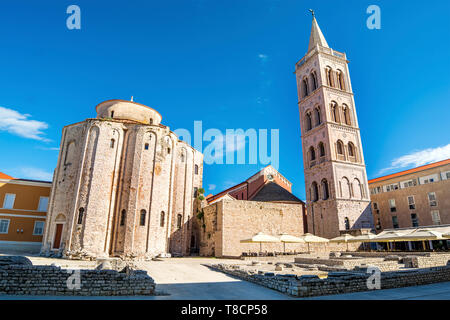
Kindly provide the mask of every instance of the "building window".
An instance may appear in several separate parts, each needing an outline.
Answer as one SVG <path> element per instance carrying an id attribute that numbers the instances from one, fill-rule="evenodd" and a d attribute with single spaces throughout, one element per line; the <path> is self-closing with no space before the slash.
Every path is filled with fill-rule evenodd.
<path id="1" fill-rule="evenodd" d="M 343 121 L 344 121 L 346 125 L 351 125 L 350 115 L 349 108 L 347 106 L 343 105 Z"/>
<path id="2" fill-rule="evenodd" d="M 380 218 L 377 218 L 377 220 L 376 229 L 379 230 L 382 228 L 381 223 L 381 222 Z"/>
<path id="3" fill-rule="evenodd" d="M 329 192 L 328 183 L 326 179 L 323 179 L 321 184 L 322 184 L 323 200 L 325 200 L 329 199 Z"/>
<path id="4" fill-rule="evenodd" d="M 193 197 L 196 198 L 197 198 L 198 194 L 198 188 L 196 187 L 194 187 L 194 192 Z"/>
<path id="5" fill-rule="evenodd" d="M 348 145 L 348 153 L 349 157 L 355 157 L 355 148 L 353 144 L 353 143 L 350 142 Z"/>
<path id="6" fill-rule="evenodd" d="M 164 227 L 165 221 L 165 213 L 163 210 L 160 215 L 160 227 Z"/>
<path id="7" fill-rule="evenodd" d="M 198 165 L 195 165 L 194 167 L 195 175 L 198 175 L 198 169 L 199 169 Z"/>
<path id="8" fill-rule="evenodd" d="M 182 216 L 183 215 L 179 214 L 177 216 L 177 228 L 181 228 L 182 224 Z"/>
<path id="9" fill-rule="evenodd" d="M 167 148 L 167 154 L 170 154 L 171 153 L 171 149 L 169 148 Z"/>
<path id="10" fill-rule="evenodd" d="M 83 223 L 84 213 L 84 208 L 80 207 L 82 208 L 79 208 L 78 217 L 77 224 L 79 224 L 79 225 Z"/>
<path id="11" fill-rule="evenodd" d="M 308 91 L 308 84 L 306 76 L 302 81 L 302 87 L 303 97 L 304 97 L 308 96 L 309 92 Z"/>
<path id="12" fill-rule="evenodd" d="M 441 223 L 440 215 L 438 210 L 435 210 L 431 211 L 432 220 L 434 225 L 440 225 Z"/>
<path id="13" fill-rule="evenodd" d="M 35 221 L 33 232 L 33 236 L 34 235 L 40 236 L 43 235 L 44 227 L 44 221 Z"/>
<path id="14" fill-rule="evenodd" d="M 147 142 L 144 147 L 145 150 L 148 150 L 149 149 L 149 145 Z"/>
<path id="15" fill-rule="evenodd" d="M 309 150 L 310 160 L 310 161 L 314 161 L 316 158 L 315 151 L 313 147 L 311 146 Z"/>
<path id="16" fill-rule="evenodd" d="M 306 131 L 308 131 L 312 129 L 312 118 L 311 113 L 308 112 L 306 115 Z"/>
<path id="17" fill-rule="evenodd" d="M 121 213 L 120 222 L 120 226 L 124 226 L 125 225 L 126 215 L 126 211 L 124 208 Z"/>
<path id="18" fill-rule="evenodd" d="M 312 82 L 311 80 L 312 83 L 311 92 L 315 91 L 317 88 L 317 80 L 315 72 L 312 72 L 311 74 L 311 78 Z"/>
<path id="19" fill-rule="evenodd" d="M 333 72 L 331 68 L 329 67 L 326 68 L 326 73 L 327 85 L 331 87 L 335 87 L 334 86 L 332 75 Z"/>
<path id="20" fill-rule="evenodd" d="M 345 225 L 345 229 L 348 230 L 350 230 L 350 222 L 348 218 L 346 217 L 344 221 Z"/>
<path id="21" fill-rule="evenodd" d="M 437 201 L 435 192 L 430 192 L 429 194 L 428 192 L 428 197 L 430 206 L 437 206 Z"/>
<path id="22" fill-rule="evenodd" d="M 325 155 L 325 150 L 324 145 L 321 141 L 319 144 L 319 155 L 320 157 L 324 157 Z"/>
<path id="23" fill-rule="evenodd" d="M 343 142 L 340 140 L 338 140 L 336 146 L 337 150 L 337 154 L 340 155 L 344 155 L 344 151 Z"/>
<path id="24" fill-rule="evenodd" d="M 345 90 L 345 86 L 344 75 L 342 71 L 341 70 L 337 70 L 337 74 L 339 89 L 344 90 Z"/>
<path id="25" fill-rule="evenodd" d="M 145 226 L 146 220 L 146 210 L 142 209 L 140 215 L 140 226 Z"/>
<path id="26" fill-rule="evenodd" d="M 13 209 L 16 195 L 14 194 L 12 194 L 6 193 L 4 199 L 3 205 L 3 209 Z"/>
<path id="27" fill-rule="evenodd" d="M 374 202 L 373 205 L 374 210 L 378 210 L 378 204 Z"/>
<path id="28" fill-rule="evenodd" d="M 110 148 L 114 148 L 115 144 L 115 140 L 113 139 L 111 139 L 110 144 Z"/>
<path id="29" fill-rule="evenodd" d="M 111 111 L 111 118 L 114 118 L 114 111 Z"/>
<path id="30" fill-rule="evenodd" d="M 398 220 L 397 216 L 393 216 L 392 218 L 393 228 L 397 229 L 398 228 L 399 228 Z"/>
<path id="31" fill-rule="evenodd" d="M 417 215 L 418 214 L 412 213 L 411 216 L 412 227 L 418 227 L 419 225 L 419 221 Z"/>
<path id="32" fill-rule="evenodd" d="M 314 202 L 318 201 L 319 199 L 318 186 L 316 182 L 314 182 L 312 183 L 311 192 L 311 200 Z"/>
<path id="33" fill-rule="evenodd" d="M 334 102 L 332 102 L 331 105 L 331 111 L 332 121 L 337 122 L 339 122 L 339 116 L 338 107 L 336 103 Z"/>
<path id="34" fill-rule="evenodd" d="M 151 117 L 149 123 L 151 125 L 153 125 L 153 119 Z"/>
<path id="35" fill-rule="evenodd" d="M 0 234 L 6 234 L 8 233 L 10 220 L 8 219 L 0 219 Z"/>
<path id="36" fill-rule="evenodd" d="M 46 212 L 48 207 L 48 202 L 49 198 L 47 197 L 40 197 L 39 203 L 38 206 L 38 211 L 41 212 Z"/>
<path id="37" fill-rule="evenodd" d="M 315 111 L 315 125 L 317 126 L 321 124 L 321 115 L 320 110 L 319 108 L 315 108 L 314 113 Z"/>
<path id="38" fill-rule="evenodd" d="M 416 209 L 415 208 L 415 203 L 414 196 L 409 196 L 407 197 L 408 201 L 409 209 L 412 210 Z"/>
<path id="39" fill-rule="evenodd" d="M 395 199 L 391 199 L 389 200 L 390 212 L 396 212 L 396 206 Z"/>

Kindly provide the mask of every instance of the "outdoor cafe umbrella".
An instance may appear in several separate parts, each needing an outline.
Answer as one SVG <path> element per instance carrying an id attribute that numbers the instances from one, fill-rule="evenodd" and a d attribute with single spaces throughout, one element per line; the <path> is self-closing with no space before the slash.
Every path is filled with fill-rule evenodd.
<path id="1" fill-rule="evenodd" d="M 241 240 L 240 242 L 243 243 L 259 243 L 260 245 L 260 252 L 262 252 L 262 243 L 273 243 L 280 242 L 280 240 L 276 237 L 264 234 L 265 233 L 260 232 L 259 233 L 248 239 Z"/>
<path id="2" fill-rule="evenodd" d="M 299 238 L 303 239 L 308 245 L 308 252 L 310 252 L 310 243 L 325 243 L 329 242 L 329 240 L 325 238 L 319 237 L 309 233 L 306 233 Z"/>
<path id="3" fill-rule="evenodd" d="M 440 232 L 427 229 L 418 229 L 401 237 L 407 241 L 416 241 L 435 240 L 443 240 L 442 233 L 440 233 Z"/>
<path id="4" fill-rule="evenodd" d="M 345 234 L 338 237 L 331 239 L 330 242 L 341 243 L 346 243 L 347 245 L 347 251 L 349 250 L 348 245 L 349 241 L 355 238 L 355 237 L 349 234 Z"/>
<path id="5" fill-rule="evenodd" d="M 405 233 L 397 231 L 386 231 L 388 232 L 384 232 L 377 235 L 374 239 L 375 242 L 386 242 L 391 243 L 389 242 L 403 241 L 407 241 L 405 240 L 404 239 Z M 389 249 L 389 243 L 388 245 L 388 251 Z"/>
<path id="6" fill-rule="evenodd" d="M 284 253 L 285 251 L 286 243 L 304 243 L 306 242 L 302 239 L 298 237 L 294 236 L 284 233 L 280 235 L 279 239 L 282 243 L 283 241 Z"/>
<path id="7" fill-rule="evenodd" d="M 377 236 L 376 234 L 372 233 L 367 233 L 369 234 L 365 234 L 354 237 L 353 239 L 349 240 L 349 242 L 362 242 L 363 244 L 363 248 L 366 249 L 366 247 L 365 243 L 368 242 L 374 242 L 374 240 Z M 370 246 L 369 249 L 370 251 Z"/>

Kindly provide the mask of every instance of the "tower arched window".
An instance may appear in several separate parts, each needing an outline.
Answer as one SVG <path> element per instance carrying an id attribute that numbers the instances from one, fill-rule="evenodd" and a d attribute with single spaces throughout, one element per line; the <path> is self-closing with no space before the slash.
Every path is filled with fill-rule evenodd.
<path id="1" fill-rule="evenodd" d="M 307 96 L 308 96 L 309 92 L 308 87 L 308 82 L 306 76 L 304 79 L 303 77 L 302 84 L 302 90 L 303 94 L 302 96 L 303 98 Z"/>
<path id="2" fill-rule="evenodd" d="M 336 144 L 336 150 L 338 155 L 344 156 L 344 145 L 342 141 L 340 140 L 338 140 Z"/>
<path id="3" fill-rule="evenodd" d="M 343 177 L 340 182 L 340 189 L 341 197 L 345 199 L 350 199 L 351 197 L 350 187 L 350 183 L 348 179 L 345 177 Z"/>
<path id="4" fill-rule="evenodd" d="M 350 230 L 350 222 L 348 218 L 349 217 L 345 217 L 344 221 L 345 227 L 346 230 Z"/>
<path id="5" fill-rule="evenodd" d="M 317 126 L 321 124 L 321 115 L 320 108 L 318 107 L 314 109 L 315 117 L 315 125 Z"/>
<path id="6" fill-rule="evenodd" d="M 319 200 L 319 197 L 318 186 L 316 182 L 313 182 L 311 186 L 311 198 L 312 202 L 315 202 Z"/>
<path id="7" fill-rule="evenodd" d="M 126 215 L 126 211 L 124 208 L 121 213 L 120 220 L 120 226 L 124 226 L 125 225 Z"/>
<path id="8" fill-rule="evenodd" d="M 315 160 L 316 158 L 314 147 L 311 146 L 309 150 L 310 154 L 310 160 Z"/>
<path id="9" fill-rule="evenodd" d="M 339 122 L 339 115 L 338 106 L 336 102 L 332 102 L 331 105 L 330 109 L 331 113 L 332 121 L 337 122 Z"/>
<path id="10" fill-rule="evenodd" d="M 345 90 L 345 84 L 344 75 L 342 71 L 341 70 L 337 70 L 337 77 L 339 89 L 344 90 Z"/>
<path id="11" fill-rule="evenodd" d="M 351 125 L 350 111 L 348 107 L 345 105 L 343 105 L 343 120 L 347 125 Z"/>
<path id="12" fill-rule="evenodd" d="M 160 227 L 164 227 L 165 221 L 165 213 L 163 210 L 160 215 Z"/>
<path id="13" fill-rule="evenodd" d="M 140 213 L 140 226 L 145 226 L 146 222 L 146 210 L 142 209 Z"/>
<path id="14" fill-rule="evenodd" d="M 80 207 L 82 208 L 79 208 L 78 217 L 77 224 L 82 224 L 83 222 L 84 214 L 84 210 L 85 212 L 84 208 Z"/>
<path id="15" fill-rule="evenodd" d="M 331 67 L 326 67 L 326 73 L 327 85 L 331 87 L 334 87 L 333 75 L 333 71 Z"/>
<path id="16" fill-rule="evenodd" d="M 329 199 L 329 190 L 328 183 L 326 179 L 323 179 L 321 183 L 322 191 L 323 195 L 322 193 L 322 199 L 325 200 Z"/>
<path id="17" fill-rule="evenodd" d="M 315 91 L 318 88 L 317 83 L 317 79 L 316 74 L 317 73 L 313 72 L 311 74 L 311 92 Z"/>
<path id="18" fill-rule="evenodd" d="M 321 141 L 318 146 L 319 154 L 320 157 L 324 157 L 325 155 L 325 148 L 323 143 Z"/>
<path id="19" fill-rule="evenodd" d="M 349 157 L 355 157 L 355 148 L 352 142 L 349 142 L 348 147 L 348 153 Z"/>
<path id="20" fill-rule="evenodd" d="M 182 216 L 183 215 L 179 214 L 177 216 L 177 228 L 181 228 L 182 224 Z"/>
<path id="21" fill-rule="evenodd" d="M 198 165 L 195 165 L 194 168 L 195 174 L 198 175 L 198 169 L 199 169 Z"/>
<path id="22" fill-rule="evenodd" d="M 114 148 L 115 144 L 115 140 L 113 139 L 111 139 L 110 144 L 110 148 Z"/>
<path id="23" fill-rule="evenodd" d="M 306 120 L 305 118 L 306 124 L 306 131 L 308 131 L 312 129 L 312 117 L 310 112 L 306 113 Z"/>
<path id="24" fill-rule="evenodd" d="M 362 199 L 363 195 L 362 194 L 362 186 L 360 182 L 356 177 L 353 182 L 353 183 L 355 186 L 355 190 L 354 197 L 357 199 Z"/>

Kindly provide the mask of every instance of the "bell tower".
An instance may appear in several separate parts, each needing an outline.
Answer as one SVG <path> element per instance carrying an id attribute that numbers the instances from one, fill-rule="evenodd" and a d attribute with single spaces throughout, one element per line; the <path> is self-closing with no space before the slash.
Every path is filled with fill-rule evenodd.
<path id="1" fill-rule="evenodd" d="M 313 13 L 312 26 L 307 54 L 295 65 L 301 126 L 303 156 L 308 218 L 308 232 L 328 238 L 339 236 L 341 231 L 373 227 L 373 223 L 370 205 L 370 198 L 359 128 L 346 55 L 330 48 L 318 24 L 313 11 L 309 10 Z"/>

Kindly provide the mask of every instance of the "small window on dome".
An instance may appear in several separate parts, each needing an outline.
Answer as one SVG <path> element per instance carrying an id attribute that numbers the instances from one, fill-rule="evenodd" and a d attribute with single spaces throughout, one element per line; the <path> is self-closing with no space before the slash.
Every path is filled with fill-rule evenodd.
<path id="1" fill-rule="evenodd" d="M 148 150 L 149 149 L 149 145 L 150 144 L 146 143 L 144 148 L 146 149 L 144 150 Z"/>
<path id="2" fill-rule="evenodd" d="M 111 111 L 111 118 L 114 118 L 114 111 Z"/>
<path id="3" fill-rule="evenodd" d="M 153 119 L 151 117 L 149 123 L 151 125 L 153 125 Z"/>

